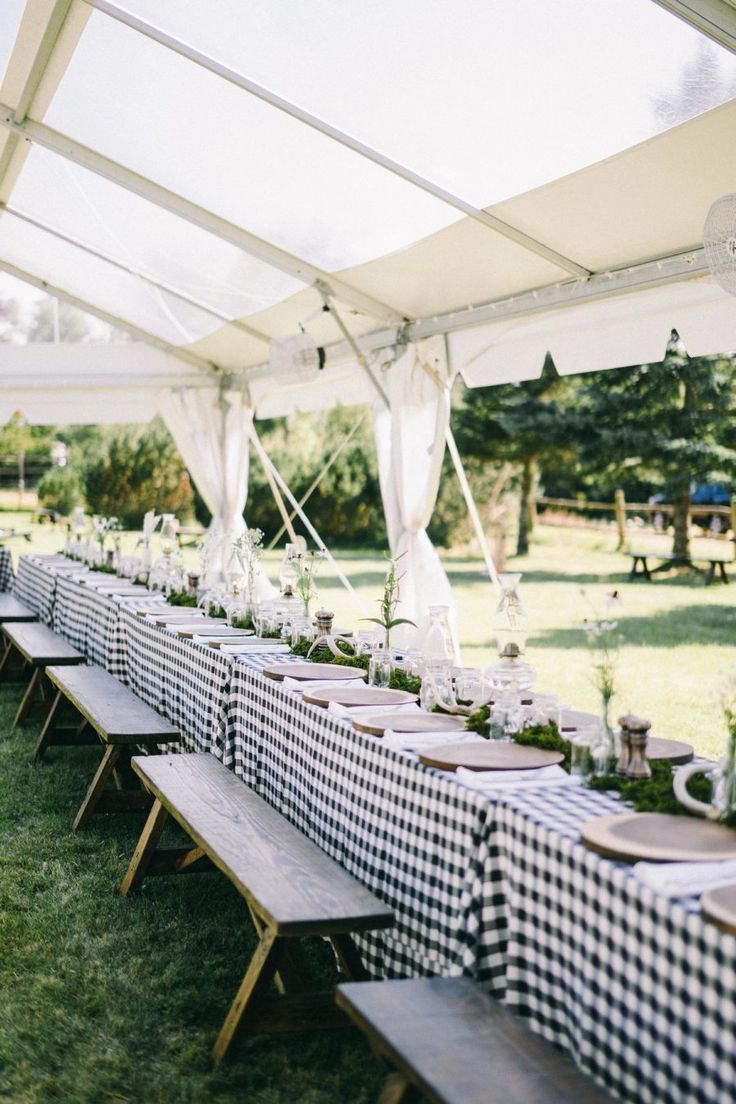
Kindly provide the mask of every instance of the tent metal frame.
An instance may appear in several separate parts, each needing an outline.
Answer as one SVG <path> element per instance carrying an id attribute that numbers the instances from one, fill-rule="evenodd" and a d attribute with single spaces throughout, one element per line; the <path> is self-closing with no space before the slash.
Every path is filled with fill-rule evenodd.
<path id="1" fill-rule="evenodd" d="M 654 0 L 658 5 L 681 19 L 730 51 L 736 54 L 736 8 L 727 0 Z"/>

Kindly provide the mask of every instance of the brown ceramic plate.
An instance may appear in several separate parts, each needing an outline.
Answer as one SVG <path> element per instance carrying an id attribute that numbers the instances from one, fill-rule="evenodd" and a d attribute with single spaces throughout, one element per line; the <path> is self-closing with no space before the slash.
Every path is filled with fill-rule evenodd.
<path id="1" fill-rule="evenodd" d="M 279 664 L 264 668 L 262 672 L 264 676 L 279 681 L 287 677 L 302 681 L 319 680 L 366 679 L 366 672 L 361 668 L 319 663 L 306 663 Z"/>
<path id="2" fill-rule="evenodd" d="M 687 743 L 663 738 L 649 737 L 646 749 L 646 755 L 649 760 L 668 760 L 677 765 L 688 763 L 694 758 L 694 748 Z"/>
<path id="3" fill-rule="evenodd" d="M 459 766 L 475 771 L 531 770 L 560 763 L 563 759 L 562 753 L 506 742 L 481 740 L 462 743 L 443 745 L 429 749 L 419 754 L 420 761 L 426 765 L 454 772 Z"/>
<path id="4" fill-rule="evenodd" d="M 645 861 L 660 862 L 692 862 L 736 859 L 736 830 L 704 819 L 666 814 L 632 812 L 598 818 L 581 825 L 581 839 L 586 846 L 604 856 L 629 862 Z"/>
<path id="5" fill-rule="evenodd" d="M 327 708 L 331 702 L 347 707 L 351 707 L 406 704 L 418 701 L 418 696 L 409 692 L 378 687 L 362 686 L 338 688 L 317 690 L 304 694 L 304 701 Z"/>
<path id="6" fill-rule="evenodd" d="M 409 734 L 430 732 L 435 733 L 450 733 L 465 730 L 465 718 L 432 713 L 417 713 L 409 711 L 393 713 L 371 714 L 353 719 L 353 727 L 357 730 L 371 735 L 382 736 L 386 730 Z"/>
<path id="7" fill-rule="evenodd" d="M 722 930 L 732 935 L 736 935 L 736 884 L 732 884 L 709 891 L 702 895 L 700 901 L 704 916 Z"/>
<path id="8" fill-rule="evenodd" d="M 596 714 L 587 712 L 571 710 L 561 710 L 560 715 L 560 733 L 574 732 L 581 728 L 587 728 L 591 725 L 596 723 L 599 719 Z"/>

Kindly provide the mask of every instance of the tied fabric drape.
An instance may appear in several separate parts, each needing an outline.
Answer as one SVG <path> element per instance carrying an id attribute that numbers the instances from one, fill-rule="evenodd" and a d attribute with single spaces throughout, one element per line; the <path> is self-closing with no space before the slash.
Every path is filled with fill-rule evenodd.
<path id="1" fill-rule="evenodd" d="M 249 441 L 253 413 L 246 390 L 222 386 L 202 389 L 176 389 L 163 393 L 161 401 L 161 414 L 200 493 L 212 515 L 206 539 L 207 578 L 203 582 L 209 587 L 221 580 L 231 558 L 233 541 L 246 529 L 243 514 L 247 498 L 249 469 Z M 264 576 L 259 582 L 260 597 L 267 597 L 273 589 Z"/>
<path id="2" fill-rule="evenodd" d="M 428 627 L 428 605 L 445 605 L 449 607 L 449 619 L 458 658 L 455 605 L 450 584 L 437 552 L 426 532 L 437 498 L 450 411 L 449 379 L 443 338 L 434 338 L 408 349 L 381 379 L 391 408 L 376 405 L 374 425 L 380 484 L 391 551 L 394 557 L 400 557 L 401 601 L 397 614 L 415 621 L 417 628 L 403 627 L 395 632 L 396 639 L 405 645 L 420 645 Z"/>

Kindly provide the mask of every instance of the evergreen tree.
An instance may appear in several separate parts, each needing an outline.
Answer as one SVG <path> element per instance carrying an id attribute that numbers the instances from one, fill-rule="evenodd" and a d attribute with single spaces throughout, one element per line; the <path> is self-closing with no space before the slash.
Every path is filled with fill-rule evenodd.
<path id="1" fill-rule="evenodd" d="M 562 453 L 571 452 L 575 436 L 570 431 L 572 414 L 570 402 L 571 384 L 559 376 L 552 360 L 548 354 L 540 378 L 519 383 L 473 389 L 466 391 L 459 406 L 453 413 L 453 426 L 461 455 L 488 461 L 510 462 L 517 466 L 520 492 L 517 555 L 526 554 L 533 523 L 533 505 L 540 465 L 555 462 Z"/>
<path id="2" fill-rule="evenodd" d="M 674 539 L 672 552 L 678 562 L 687 563 L 690 558 L 688 519 L 692 483 L 713 478 L 728 478 L 736 475 L 736 442 L 733 427 L 736 399 L 736 370 L 733 358 L 725 356 L 688 357 L 680 344 L 675 330 L 663 362 L 603 372 L 584 378 L 581 393 L 581 435 L 583 465 L 618 478 L 633 468 L 661 485 L 674 508 Z"/>

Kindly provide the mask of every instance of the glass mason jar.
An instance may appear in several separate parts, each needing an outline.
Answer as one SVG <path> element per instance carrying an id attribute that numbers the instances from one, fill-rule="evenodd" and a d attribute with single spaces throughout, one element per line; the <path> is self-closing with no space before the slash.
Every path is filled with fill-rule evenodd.
<path id="1" fill-rule="evenodd" d="M 522 573 L 503 573 L 498 576 L 501 592 L 494 617 L 494 626 L 498 650 L 501 655 L 509 650 L 509 645 L 515 646 L 519 655 L 524 655 L 527 636 L 527 615 L 519 593 Z"/>
<path id="2" fill-rule="evenodd" d="M 382 642 L 373 644 L 371 649 L 367 681 L 370 686 L 387 688 L 389 686 L 393 665 L 391 652 Z"/>
<path id="3" fill-rule="evenodd" d="M 453 695 L 451 681 L 451 671 L 452 665 L 450 659 L 431 659 L 427 658 L 426 664 L 420 691 L 420 705 L 423 710 L 430 711 L 436 706 L 447 706 L 452 704 Z"/>
<path id="4" fill-rule="evenodd" d="M 282 593 L 293 592 L 298 576 L 297 563 L 299 556 L 299 551 L 294 543 L 286 543 L 283 557 L 279 569 L 279 582 Z"/>
<path id="5" fill-rule="evenodd" d="M 428 610 L 429 618 L 429 626 L 424 639 L 423 650 L 428 663 L 439 661 L 454 661 L 454 647 L 448 619 L 449 607 L 445 606 L 429 606 Z"/>

